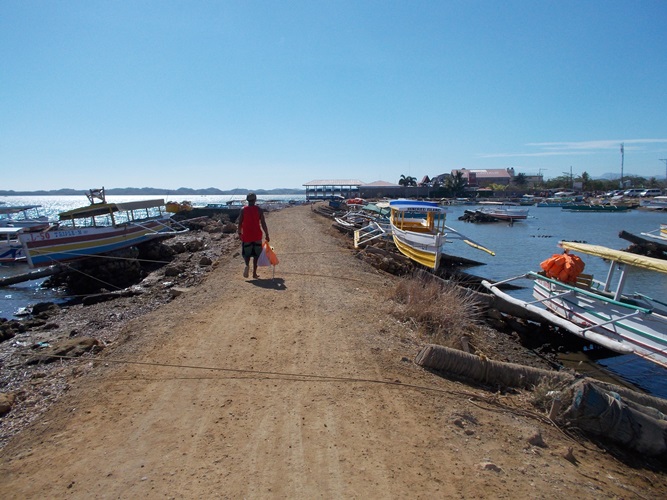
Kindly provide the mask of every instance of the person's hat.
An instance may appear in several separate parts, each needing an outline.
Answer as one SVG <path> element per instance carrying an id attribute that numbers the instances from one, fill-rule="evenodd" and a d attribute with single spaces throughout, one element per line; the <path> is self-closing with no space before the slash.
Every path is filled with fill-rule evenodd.
<path id="1" fill-rule="evenodd" d="M 258 198 L 257 197 L 255 193 L 248 193 L 246 197 L 246 200 L 249 201 L 254 201 Z"/>

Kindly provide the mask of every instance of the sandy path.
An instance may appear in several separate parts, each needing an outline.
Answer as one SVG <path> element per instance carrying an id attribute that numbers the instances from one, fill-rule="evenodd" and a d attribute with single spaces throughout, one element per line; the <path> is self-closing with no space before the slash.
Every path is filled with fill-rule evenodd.
<path id="1" fill-rule="evenodd" d="M 0 498 L 392 498 L 418 497 L 554 498 L 571 494 L 583 498 L 627 496 L 650 484 L 643 479 L 648 473 L 634 474 L 602 454 L 573 446 L 583 462 L 577 468 L 559 456 L 570 443 L 554 429 L 542 429 L 550 449 L 531 449 L 524 439 L 537 428 L 536 422 L 510 414 L 480 409 L 452 391 L 483 392 L 474 388 L 434 377 L 409 363 L 417 348 L 409 332 L 389 316 L 386 290 L 394 279 L 374 271 L 352 256 L 327 229 L 328 222 L 303 206 L 270 214 L 267 220 L 280 261 L 275 280 L 247 281 L 242 278 L 240 257 L 224 260 L 201 287 L 184 294 L 155 313 L 126 325 L 132 338 L 124 348 L 106 356 L 160 365 L 108 363 L 74 382 L 70 393 L 30 430 L 8 445 L 0 456 Z M 444 390 L 439 393 L 380 383 L 312 377 L 308 375 L 418 384 Z M 665 492 L 664 477 L 651 475 L 653 493 Z M 461 415 L 467 418 L 467 433 L 451 422 Z M 483 470 L 479 464 L 489 460 L 503 470 Z M 271 276 L 269 269 L 261 269 L 260 275 Z"/>

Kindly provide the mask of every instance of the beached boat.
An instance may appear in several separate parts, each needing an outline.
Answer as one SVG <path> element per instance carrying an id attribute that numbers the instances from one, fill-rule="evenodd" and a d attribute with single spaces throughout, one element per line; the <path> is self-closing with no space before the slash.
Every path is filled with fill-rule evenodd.
<path id="1" fill-rule="evenodd" d="M 152 239 L 165 237 L 187 231 L 185 227 L 173 221 L 164 209 L 164 200 L 160 199 L 121 203 L 107 203 L 102 193 L 101 203 L 95 203 L 95 197 L 91 194 L 89 198 L 91 205 L 65 212 L 59 213 L 59 221 L 47 230 L 36 232 L 24 232 L 18 235 L 28 262 L 31 267 L 40 267 L 103 254 L 138 244 Z"/>
<path id="2" fill-rule="evenodd" d="M 28 205 L 14 206 L 2 205 L 0 208 L 0 227 L 13 227 L 24 228 L 27 230 L 40 230 L 45 229 L 49 226 L 50 222 L 47 217 L 41 214 L 39 210 L 42 206 L 38 205 Z"/>
<path id="3" fill-rule="evenodd" d="M 483 285 L 497 296 L 532 313 L 582 338 L 618 353 L 632 353 L 667 368 L 667 303 L 638 292 L 628 294 L 624 291 L 627 275 L 637 269 L 655 273 L 658 280 L 664 280 L 667 269 L 666 261 L 600 246 L 562 241 L 560 245 L 566 252 L 573 251 L 605 259 L 610 264 L 605 283 L 587 275 L 580 275 L 573 283 L 566 283 L 539 273 L 531 272 L 524 275 L 493 283 L 483 281 Z M 528 302 L 512 297 L 500 289 L 500 285 L 520 279 L 533 280 L 533 295 L 536 301 Z"/>
<path id="4" fill-rule="evenodd" d="M 389 202 L 390 216 L 389 227 L 385 228 L 382 224 L 374 223 L 375 232 L 366 233 L 370 240 L 374 237 L 381 237 L 383 233 L 390 233 L 396 247 L 403 255 L 424 266 L 435 270 L 439 267 L 443 246 L 447 242 L 457 238 L 472 247 L 495 256 L 495 253 L 450 227 L 445 225 L 447 209 L 435 202 L 404 200 L 393 200 Z M 355 245 L 359 244 L 363 230 L 355 233 Z"/>
<path id="5" fill-rule="evenodd" d="M 18 239 L 18 234 L 22 232 L 24 228 L 16 227 L 0 227 L 0 263 L 7 264 L 27 261 L 21 243 Z"/>
<path id="6" fill-rule="evenodd" d="M 390 214 L 390 222 L 393 241 L 399 251 L 411 259 L 431 269 L 437 269 L 439 265 L 444 238 L 446 213 L 446 208 L 435 202 L 402 200 L 393 200 L 389 202 Z"/>

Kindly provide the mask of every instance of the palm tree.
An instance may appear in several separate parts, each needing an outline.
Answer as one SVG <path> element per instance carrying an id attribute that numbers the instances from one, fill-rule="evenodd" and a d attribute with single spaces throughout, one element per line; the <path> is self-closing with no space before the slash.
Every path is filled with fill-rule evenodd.
<path id="1" fill-rule="evenodd" d="M 416 178 L 411 176 L 409 176 L 401 175 L 401 176 L 398 182 L 399 185 L 407 187 L 410 186 L 415 186 L 417 185 Z"/>
<path id="2" fill-rule="evenodd" d="M 463 172 L 457 170 L 454 175 L 447 178 L 446 182 L 447 186 L 447 190 L 451 193 L 452 196 L 463 196 L 465 193 L 465 188 L 467 185 L 467 180 L 464 176 Z"/>

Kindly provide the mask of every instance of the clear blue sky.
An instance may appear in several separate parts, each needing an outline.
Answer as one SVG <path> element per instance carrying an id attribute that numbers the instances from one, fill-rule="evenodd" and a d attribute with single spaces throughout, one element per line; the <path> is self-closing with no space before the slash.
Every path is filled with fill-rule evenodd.
<path id="1" fill-rule="evenodd" d="M 518 172 L 556 177 L 571 169 L 576 176 L 585 171 L 594 177 L 610 172 L 621 174 L 620 142 L 625 142 L 625 174 L 664 177 L 667 154 L 667 1 L 564 0 L 308 1 L 78 1 L 0 0 L 0 162 L 5 190 L 109 187 L 275 188 L 298 187 L 312 179 L 352 178 L 397 182 L 401 174 L 418 177 L 449 172 L 455 168 L 514 168 Z"/>

